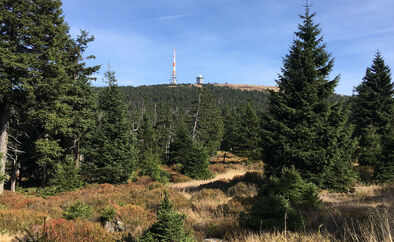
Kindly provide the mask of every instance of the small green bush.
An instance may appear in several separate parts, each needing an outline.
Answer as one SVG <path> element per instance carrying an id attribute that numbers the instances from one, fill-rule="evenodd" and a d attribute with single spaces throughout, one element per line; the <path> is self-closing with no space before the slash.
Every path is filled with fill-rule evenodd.
<path id="1" fill-rule="evenodd" d="M 322 208 L 322 203 L 318 196 L 317 188 L 314 184 L 306 182 L 302 179 L 300 175 L 294 168 L 290 169 L 285 168 L 279 177 L 270 177 L 267 182 L 267 183 L 262 186 L 257 201 L 248 214 L 241 214 L 241 223 L 246 226 L 256 230 L 263 229 L 283 229 L 285 225 L 285 217 L 286 219 L 286 225 L 289 230 L 295 230 L 301 227 L 303 219 L 302 212 L 308 210 L 318 210 Z"/>
<path id="2" fill-rule="evenodd" d="M 0 204 L 0 210 L 7 210 L 10 209 L 6 206 L 2 204 Z"/>
<path id="3" fill-rule="evenodd" d="M 189 234 L 185 227 L 184 221 L 185 215 L 177 212 L 174 206 L 168 197 L 166 192 L 164 199 L 161 203 L 158 208 L 157 215 L 157 222 L 150 227 L 142 236 L 139 241 L 147 242 L 150 241 L 157 241 L 190 242 L 194 240 Z"/>
<path id="4" fill-rule="evenodd" d="M 100 216 L 100 219 L 103 221 L 108 221 L 112 220 L 116 217 L 117 213 L 117 210 L 113 207 L 109 206 L 103 210 Z"/>
<path id="5" fill-rule="evenodd" d="M 66 209 L 63 214 L 63 217 L 70 220 L 74 220 L 78 218 L 85 219 L 89 219 L 91 216 L 93 212 L 93 211 L 90 206 L 80 202 L 75 202 Z"/>

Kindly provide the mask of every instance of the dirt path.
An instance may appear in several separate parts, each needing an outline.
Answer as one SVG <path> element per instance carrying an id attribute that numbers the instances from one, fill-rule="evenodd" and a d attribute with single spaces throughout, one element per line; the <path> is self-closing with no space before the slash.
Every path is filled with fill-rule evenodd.
<path id="1" fill-rule="evenodd" d="M 218 175 L 212 179 L 206 180 L 194 180 L 186 182 L 176 183 L 170 183 L 169 182 L 168 187 L 175 189 L 181 190 L 193 188 L 220 180 L 230 180 L 237 176 L 241 176 L 245 174 L 247 170 L 230 170 L 226 172 Z"/>

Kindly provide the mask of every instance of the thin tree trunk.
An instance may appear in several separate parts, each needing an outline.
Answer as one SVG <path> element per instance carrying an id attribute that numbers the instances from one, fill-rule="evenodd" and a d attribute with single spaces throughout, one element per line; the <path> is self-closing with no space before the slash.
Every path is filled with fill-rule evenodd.
<path id="1" fill-rule="evenodd" d="M 15 192 L 16 188 L 17 170 L 18 172 L 17 166 L 18 152 L 16 148 L 15 151 L 15 157 L 12 161 L 12 165 L 11 178 L 11 189 L 10 187 L 11 192 Z"/>
<path id="2" fill-rule="evenodd" d="M 80 165 L 80 156 L 79 152 L 80 148 L 80 140 L 79 138 L 74 140 L 74 157 L 75 165 L 76 169 L 78 169 Z"/>
<path id="3" fill-rule="evenodd" d="M 0 176 L 5 176 L 5 168 L 7 159 L 8 141 L 8 137 L 9 117 L 9 112 L 8 105 L 5 105 L 2 114 L 1 112 L 0 129 L 0 148 L 1 160 L 0 165 L 1 167 Z M 4 180 L 0 180 L 0 194 L 2 194 L 4 190 Z"/>
<path id="4" fill-rule="evenodd" d="M 198 122 L 199 112 L 200 105 L 201 101 L 201 94 L 200 92 L 198 99 L 198 103 L 197 110 L 196 112 L 194 125 L 192 135 L 192 140 L 195 140 L 196 131 Z"/>

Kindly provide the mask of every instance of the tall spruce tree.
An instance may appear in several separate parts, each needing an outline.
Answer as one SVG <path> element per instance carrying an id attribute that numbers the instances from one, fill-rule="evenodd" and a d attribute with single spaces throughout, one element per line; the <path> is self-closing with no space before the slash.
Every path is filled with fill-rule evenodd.
<path id="1" fill-rule="evenodd" d="M 26 40 L 26 44 L 29 48 L 32 55 L 29 65 L 29 74 L 31 77 L 24 82 L 24 89 L 26 92 L 28 109 L 28 118 L 32 125 L 35 138 L 34 147 L 34 156 L 41 171 L 41 186 L 45 186 L 47 182 L 47 177 L 48 169 L 56 162 L 61 159 L 65 148 L 61 146 L 60 141 L 65 134 L 71 121 L 67 115 L 71 112 L 71 108 L 65 101 L 69 87 L 69 77 L 67 74 L 67 45 L 70 39 L 68 32 L 69 29 L 64 20 L 63 12 L 61 8 L 62 4 L 60 0 L 42 0 L 40 1 L 30 1 L 30 7 L 32 24 L 29 26 L 31 35 Z"/>
<path id="2" fill-rule="evenodd" d="M 260 122 L 255 110 L 252 106 L 250 102 L 241 107 L 241 115 L 238 130 L 237 144 L 234 152 L 242 156 L 245 156 L 252 160 L 257 160 L 261 157 L 260 138 Z"/>
<path id="3" fill-rule="evenodd" d="M 374 165 L 379 159 L 377 154 L 380 154 L 381 138 L 389 133 L 394 109 L 394 101 L 393 97 L 394 93 L 394 83 L 392 83 L 390 69 L 385 63 L 383 58 L 379 52 L 377 52 L 373 61 L 372 66 L 367 68 L 365 76 L 362 83 L 354 89 L 357 93 L 354 99 L 353 112 L 352 120 L 355 125 L 355 129 L 354 136 L 359 139 L 359 148 L 357 154 L 359 163 L 363 165 Z"/>
<path id="4" fill-rule="evenodd" d="M 122 97 L 113 71 L 107 71 L 105 74 L 108 86 L 101 91 L 99 95 L 97 128 L 88 136 L 88 147 L 85 152 L 85 160 L 82 166 L 82 173 L 88 182 L 107 183 L 122 183 L 128 180 L 136 166 L 137 153 L 132 141 L 130 125 L 126 117 L 126 112 Z"/>
<path id="5" fill-rule="evenodd" d="M 313 21 L 315 14 L 310 14 L 310 8 L 307 4 L 304 16 L 300 16 L 303 21 L 299 26 L 288 55 L 283 59 L 283 67 L 277 81 L 279 92 L 271 92 L 269 112 L 266 118 L 262 137 L 263 151 L 263 160 L 266 164 L 267 175 L 279 175 L 283 167 L 295 167 L 303 177 L 319 186 L 332 186 L 341 182 L 339 177 L 346 176 L 351 168 L 349 157 L 343 156 L 346 152 L 336 152 L 343 147 L 336 147 L 335 143 L 343 140 L 346 133 L 339 134 L 345 129 L 338 127 L 329 120 L 332 112 L 329 97 L 334 93 L 334 89 L 339 79 L 338 75 L 332 80 L 328 80 L 334 61 L 329 53 L 325 50 L 326 46 L 320 36 L 321 30 Z M 337 167 L 337 172 L 334 177 L 330 176 L 330 184 L 324 184 L 323 175 L 331 173 L 332 167 Z M 332 138 L 330 134 L 336 134 Z"/>
<path id="6" fill-rule="evenodd" d="M 374 179 L 380 182 L 393 182 L 394 180 L 394 127 L 392 126 L 390 133 L 383 137 L 382 140 L 382 150 L 378 160 L 374 165 Z"/>
<path id="7" fill-rule="evenodd" d="M 209 164 L 208 155 L 204 147 L 203 147 L 191 138 L 191 136 L 183 119 L 180 119 L 175 135 L 174 140 L 171 144 L 170 148 L 169 159 L 170 164 L 182 164 L 182 173 L 192 178 L 201 179 L 207 179 L 212 177 L 212 173 L 208 169 Z"/>
<path id="8" fill-rule="evenodd" d="M 160 148 L 157 142 L 157 136 L 156 131 L 153 126 L 151 119 L 148 113 L 143 114 L 142 122 L 138 130 L 137 137 L 138 141 L 139 157 L 138 167 L 140 170 L 142 175 L 146 175 L 150 176 L 156 180 L 162 182 L 166 182 L 167 180 L 165 172 L 160 169 L 161 162 L 160 157 Z"/>
<path id="9" fill-rule="evenodd" d="M 212 95 L 206 88 L 201 88 L 199 92 L 197 99 L 192 105 L 188 113 L 188 118 L 187 122 L 190 129 L 193 141 L 196 141 L 206 149 L 209 155 L 211 155 L 217 151 L 220 147 L 221 142 L 223 137 L 223 122 L 220 111 Z"/>
<path id="10" fill-rule="evenodd" d="M 23 86 L 24 81 L 28 78 L 28 65 L 30 61 L 34 59 L 29 46 L 26 40 L 30 38 L 31 34 L 31 29 L 30 27 L 33 23 L 32 18 L 29 14 L 32 6 L 30 1 L 19 1 L 5 0 L 0 2 L 0 90 L 0 161 L 0 177 L 5 177 L 5 167 L 7 159 L 8 143 L 8 135 L 11 109 L 15 109 L 15 107 L 24 102 L 22 94 Z M 3 191 L 4 185 L 2 178 L 0 181 L 0 195 Z"/>
<path id="11" fill-rule="evenodd" d="M 241 126 L 238 124 L 239 118 L 238 112 L 230 107 L 230 106 L 226 105 L 222 110 L 222 114 L 224 126 L 223 139 L 221 145 L 221 150 L 230 151 L 231 151 L 235 148 L 238 143 L 237 144 L 238 134 L 238 128 Z"/>

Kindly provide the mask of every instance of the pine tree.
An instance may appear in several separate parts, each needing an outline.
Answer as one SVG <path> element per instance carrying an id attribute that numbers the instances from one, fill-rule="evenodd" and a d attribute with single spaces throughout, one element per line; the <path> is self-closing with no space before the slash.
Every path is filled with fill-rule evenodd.
<path id="1" fill-rule="evenodd" d="M 133 145 L 132 140 L 130 126 L 126 117 L 126 113 L 121 94 L 113 71 L 107 71 L 105 74 L 108 86 L 101 91 L 99 95 L 97 128 L 88 136 L 88 147 L 85 152 L 85 161 L 82 165 L 82 173 L 88 182 L 107 183 L 122 183 L 128 180 L 136 166 L 137 154 L 136 150 Z"/>
<path id="2" fill-rule="evenodd" d="M 167 180 L 166 173 L 160 169 L 161 162 L 160 158 L 159 147 L 157 143 L 157 136 L 152 124 L 150 117 L 147 113 L 144 113 L 142 123 L 139 128 L 137 136 L 138 141 L 139 154 L 140 154 L 139 158 L 139 162 L 138 166 L 141 171 L 142 175 L 146 175 L 150 176 L 156 180 L 162 182 L 166 182 Z"/>
<path id="3" fill-rule="evenodd" d="M 335 146 L 335 142 L 339 142 L 346 137 L 346 133 L 339 134 L 344 128 L 336 129 L 329 120 L 332 107 L 329 102 L 329 98 L 333 93 L 339 77 L 336 77 L 332 80 L 328 80 L 334 62 L 329 53 L 326 52 L 322 37 L 320 37 L 321 29 L 312 21 L 315 14 L 311 14 L 308 6 L 306 6 L 305 15 L 301 17 L 303 21 L 299 26 L 289 53 L 283 60 L 283 67 L 277 83 L 279 88 L 279 92 L 271 92 L 270 105 L 262 133 L 263 155 L 263 160 L 266 164 L 266 171 L 268 175 L 279 175 L 283 167 L 295 167 L 303 177 L 319 186 L 324 186 L 322 176 L 334 166 L 342 169 L 340 174 L 336 174 L 337 178 L 347 174 L 351 166 L 350 161 L 347 156 L 334 156 L 340 147 Z M 332 177 L 331 182 L 335 184 L 341 182 Z M 334 139 L 330 138 L 329 132 L 335 134 Z M 337 154 L 344 154 L 342 151 Z"/>
<path id="4" fill-rule="evenodd" d="M 375 180 L 379 181 L 380 182 L 393 182 L 394 180 L 394 127 L 392 126 L 390 133 L 383 137 L 382 142 L 382 151 L 377 162 L 374 165 L 374 174 Z"/>
<path id="5" fill-rule="evenodd" d="M 31 33 L 32 18 L 28 15 L 31 11 L 31 5 L 30 1 L 19 1 L 5 0 L 0 2 L 0 90 L 0 154 L 2 154 L 0 160 L 0 177 L 5 177 L 5 166 L 7 161 L 8 141 L 8 135 L 10 119 L 10 113 L 15 107 L 24 102 L 23 96 L 21 92 L 23 89 L 23 82 L 29 77 L 28 64 L 33 58 L 26 39 L 28 39 Z M 0 195 L 4 189 L 4 182 L 0 179 Z"/>
<path id="6" fill-rule="evenodd" d="M 227 105 L 222 109 L 222 114 L 224 126 L 223 139 L 221 145 L 221 150 L 230 151 L 232 151 L 237 145 L 238 133 L 238 129 L 240 126 L 238 123 L 239 118 L 238 116 L 238 112 L 232 109 Z"/>
<path id="7" fill-rule="evenodd" d="M 197 100 L 193 104 L 189 111 L 187 121 L 188 125 L 191 130 L 192 139 L 202 145 L 207 151 L 210 156 L 219 149 L 223 136 L 223 123 L 220 111 L 215 102 L 211 93 L 207 89 L 203 88 L 199 92 Z"/>
<path id="8" fill-rule="evenodd" d="M 199 179 L 207 179 L 212 177 L 212 175 L 208 168 L 209 164 L 208 155 L 204 148 L 200 145 L 193 141 L 185 123 L 182 118 L 178 124 L 178 125 L 174 139 L 175 140 L 171 143 L 169 157 L 170 164 L 182 164 L 182 173 L 192 178 Z"/>
<path id="9" fill-rule="evenodd" d="M 239 126 L 238 130 L 237 145 L 235 151 L 239 155 L 248 157 L 250 159 L 254 160 L 258 160 L 261 155 L 261 151 L 259 146 L 260 144 L 260 122 L 258 117 L 255 111 L 250 102 L 241 108 L 241 114 Z"/>
<path id="10" fill-rule="evenodd" d="M 65 59 L 67 55 L 67 45 L 70 39 L 68 32 L 69 28 L 65 23 L 60 0 L 43 0 L 41 1 L 31 1 L 30 6 L 31 15 L 30 36 L 25 40 L 27 46 L 29 46 L 31 55 L 29 61 L 30 78 L 26 79 L 23 85 L 27 93 L 28 117 L 34 129 L 32 131 L 36 137 L 35 141 L 34 156 L 41 171 L 41 186 L 46 187 L 48 169 L 62 157 L 65 147 L 61 147 L 60 141 L 67 131 L 70 121 L 67 115 L 71 112 L 71 108 L 65 101 L 68 89 L 69 78 L 66 71 L 68 63 Z"/>
<path id="11" fill-rule="evenodd" d="M 139 241 L 148 242 L 152 241 L 173 242 L 191 242 L 195 240 L 193 238 L 186 229 L 184 223 L 185 215 L 177 212 L 173 204 L 170 200 L 167 193 L 165 191 L 165 196 L 163 200 L 159 206 L 157 212 L 157 222 L 150 227 L 142 236 Z"/>
<path id="12" fill-rule="evenodd" d="M 370 153 L 379 153 L 380 141 L 381 137 L 385 136 L 389 133 L 393 111 L 394 111 L 394 101 L 393 97 L 394 93 L 394 83 L 391 82 L 391 77 L 390 68 L 385 63 L 383 58 L 379 52 L 377 52 L 373 62 L 372 66 L 367 68 L 365 76 L 362 83 L 354 89 L 357 93 L 354 99 L 353 112 L 353 122 L 356 126 L 354 136 L 360 140 L 358 154 L 358 160 L 361 165 L 374 165 L 377 161 L 375 155 L 370 156 Z"/>

